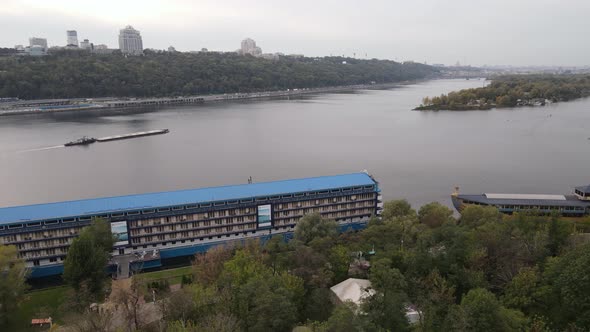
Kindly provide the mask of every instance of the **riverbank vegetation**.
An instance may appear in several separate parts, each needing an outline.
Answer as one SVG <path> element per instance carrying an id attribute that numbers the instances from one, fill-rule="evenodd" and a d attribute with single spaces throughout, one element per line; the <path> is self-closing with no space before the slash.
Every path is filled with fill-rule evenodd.
<path id="1" fill-rule="evenodd" d="M 77 312 L 77 316 L 63 316 L 65 327 L 91 321 L 95 330 L 111 331 L 117 328 L 132 331 L 290 331 L 297 327 L 302 331 L 582 331 L 590 329 L 590 278 L 590 245 L 585 234 L 579 233 L 576 223 L 556 216 L 550 218 L 522 214 L 506 217 L 493 207 L 470 206 L 456 219 L 450 209 L 438 203 L 427 204 L 416 211 L 405 200 L 386 202 L 382 220 L 373 218 L 366 229 L 358 232 L 337 233 L 338 225 L 317 215 L 307 215 L 296 226 L 294 239 L 286 244 L 279 235 L 264 243 L 253 241 L 241 246 L 218 247 L 196 257 L 190 269 L 182 269 L 181 285 L 168 289 L 167 282 L 156 283 L 142 274 L 135 276 L 126 296 L 112 297 L 125 312 L 118 316 L 107 311 L 91 312 L 85 304 L 68 308 L 69 312 Z M 350 277 L 370 280 L 372 290 L 360 305 L 335 301 L 330 287 Z M 147 306 L 155 297 L 158 316 L 149 320 L 142 314 L 147 308 L 133 312 L 133 308 Z M 406 318 L 408 307 L 420 312 L 418 321 L 411 325 Z"/>
<path id="2" fill-rule="evenodd" d="M 386 60 L 365 60 L 337 57 L 307 58 L 281 57 L 276 61 L 228 53 L 201 53 L 157 52 L 146 50 L 144 56 L 127 57 L 120 54 L 104 55 L 94 55 L 86 52 L 62 51 L 43 57 L 0 57 L 0 97 L 16 97 L 24 99 L 117 97 L 157 97 L 264 91 L 379 83 L 388 83 L 427 78 L 435 74 L 438 69 L 418 63 L 402 63 Z"/>
<path id="3" fill-rule="evenodd" d="M 421 105 L 415 110 L 485 110 L 498 107 L 539 106 L 555 102 L 567 101 L 590 96 L 590 75 L 586 74 L 566 75 L 553 75 L 544 74 L 540 75 L 515 75 L 494 77 L 489 85 L 479 88 L 465 89 L 433 97 L 425 97 Z"/>

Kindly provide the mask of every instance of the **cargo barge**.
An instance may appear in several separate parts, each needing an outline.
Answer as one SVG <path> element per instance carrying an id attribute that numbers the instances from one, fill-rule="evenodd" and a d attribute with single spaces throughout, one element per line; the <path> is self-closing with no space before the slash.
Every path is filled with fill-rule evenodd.
<path id="1" fill-rule="evenodd" d="M 147 136 L 163 134 L 169 133 L 169 129 L 161 129 L 157 130 L 154 130 L 142 132 L 137 132 L 128 134 L 112 136 L 105 137 L 96 139 L 96 141 L 101 142 L 106 142 L 110 141 L 127 139 L 140 137 Z"/>
<path id="2" fill-rule="evenodd" d="M 574 187 L 573 194 L 563 195 L 521 194 L 505 194 L 489 193 L 470 195 L 459 194 L 458 187 L 451 196 L 453 205 L 460 214 L 469 205 L 495 206 L 501 212 L 507 214 L 512 214 L 518 212 L 534 211 L 538 213 L 548 215 L 557 213 L 563 216 L 574 217 L 581 217 L 590 215 L 590 185 Z"/>

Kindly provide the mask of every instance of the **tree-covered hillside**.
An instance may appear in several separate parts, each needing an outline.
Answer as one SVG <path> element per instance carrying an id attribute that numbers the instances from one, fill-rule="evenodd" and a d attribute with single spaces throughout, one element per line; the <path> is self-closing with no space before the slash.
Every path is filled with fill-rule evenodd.
<path id="1" fill-rule="evenodd" d="M 146 51 L 143 57 L 126 57 L 120 54 L 106 55 L 94 55 L 85 52 L 63 51 L 44 57 L 0 57 L 0 97 L 18 97 L 24 99 L 103 97 L 107 96 L 136 97 L 169 96 L 260 91 L 376 83 L 386 83 L 425 78 L 436 73 L 436 68 L 416 63 L 400 63 L 384 60 L 362 60 L 338 57 L 312 58 L 299 58 L 281 57 L 276 61 L 228 53 L 179 53 Z"/>

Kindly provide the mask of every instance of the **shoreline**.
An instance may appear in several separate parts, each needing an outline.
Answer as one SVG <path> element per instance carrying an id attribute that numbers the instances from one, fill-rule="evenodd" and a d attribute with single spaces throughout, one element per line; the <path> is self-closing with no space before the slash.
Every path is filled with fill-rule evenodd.
<path id="1" fill-rule="evenodd" d="M 186 105 L 241 100 L 269 99 L 323 93 L 339 92 L 359 90 L 373 90 L 387 89 L 412 84 L 427 80 L 423 79 L 397 82 L 373 84 L 364 84 L 345 86 L 294 89 L 274 91 L 207 95 L 203 95 L 180 97 L 148 98 L 101 98 L 32 100 L 20 101 L 0 106 L 8 106 L 0 110 L 0 116 L 56 113 L 61 112 L 73 112 L 132 109 L 141 107 Z"/>

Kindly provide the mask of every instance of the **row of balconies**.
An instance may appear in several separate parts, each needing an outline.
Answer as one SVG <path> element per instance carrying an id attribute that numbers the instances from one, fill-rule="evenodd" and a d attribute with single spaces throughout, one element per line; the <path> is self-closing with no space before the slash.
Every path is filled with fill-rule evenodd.
<path id="1" fill-rule="evenodd" d="M 366 207 L 374 207 L 374 200 L 365 201 L 356 203 L 354 206 L 350 206 L 351 203 L 346 204 L 330 205 L 326 207 L 332 207 L 332 209 L 325 209 L 322 211 L 321 207 L 314 208 L 296 209 L 291 209 L 279 211 L 275 211 L 274 216 L 278 218 L 280 217 L 284 217 L 300 215 L 301 216 L 313 212 L 325 213 L 328 212 L 336 212 L 352 210 L 359 208 Z M 284 212 L 288 212 L 287 216 Z M 344 207 L 341 205 L 348 205 Z M 314 211 L 319 210 L 320 211 Z"/>
<path id="2" fill-rule="evenodd" d="M 251 222 L 246 222 L 238 224 L 224 225 L 213 225 L 205 227 L 193 228 L 187 229 L 165 230 L 161 232 L 155 232 L 149 233 L 145 232 L 141 232 L 141 228 L 139 233 L 132 232 L 130 237 L 134 238 L 138 237 L 155 236 L 165 234 L 169 234 L 187 232 L 199 232 L 218 228 L 233 227 L 238 227 L 242 225 L 246 228 L 251 227 L 256 227 L 256 221 L 249 221 Z"/>
<path id="3" fill-rule="evenodd" d="M 188 225 L 192 222 L 187 222 L 179 225 L 181 227 L 177 227 L 178 224 L 159 226 L 155 226 L 131 229 L 130 232 L 132 236 L 148 234 L 147 235 L 166 233 L 180 231 L 186 231 L 199 230 L 218 227 L 223 226 L 235 226 L 247 224 L 256 222 L 257 219 L 251 218 L 251 220 L 241 221 L 243 222 L 225 223 L 217 224 L 210 221 L 200 222 L 204 224 L 202 225 L 188 227 L 184 228 L 183 225 Z M 164 227 L 161 231 L 156 229 L 159 227 Z"/>
<path id="4" fill-rule="evenodd" d="M 358 207 L 353 209 L 348 209 L 336 211 L 328 211 L 320 212 L 321 215 L 327 218 L 333 219 L 340 218 L 348 217 L 352 217 L 360 213 L 364 214 L 369 212 L 369 213 L 373 212 L 375 206 L 371 205 L 371 206 L 362 207 Z M 301 214 L 291 214 L 287 216 L 281 216 L 280 213 L 274 215 L 274 220 L 280 220 L 287 219 L 295 217 L 296 218 L 301 218 L 305 214 L 299 213 Z"/>
<path id="5" fill-rule="evenodd" d="M 247 222 L 249 218 L 251 221 L 256 220 L 256 214 L 250 214 L 246 215 L 238 215 L 231 217 L 225 216 L 199 220 L 191 219 L 187 218 L 180 221 L 172 222 L 156 222 L 152 224 L 145 224 L 143 220 L 136 221 L 130 222 L 130 229 L 142 229 L 140 228 L 159 226 L 188 224 L 196 222 L 200 222 L 213 221 L 225 219 L 230 218 L 236 218 L 243 217 Z"/>
<path id="6" fill-rule="evenodd" d="M 174 233 L 177 236 L 173 237 L 165 236 L 162 238 L 158 238 L 158 235 L 168 235 L 173 233 L 160 234 L 150 236 L 156 237 L 156 241 L 141 241 L 148 236 L 136 237 L 132 237 L 131 242 L 131 246 L 143 245 L 147 245 L 155 243 L 159 243 L 164 241 L 168 242 L 173 241 L 180 241 L 195 238 L 203 238 L 210 237 L 227 234 L 233 234 L 250 231 L 255 229 L 257 225 L 254 224 L 250 225 L 246 225 L 250 227 L 244 227 L 244 229 L 233 229 L 227 232 L 226 227 L 211 228 L 212 231 L 208 233 L 190 234 L 184 237 L 180 236 L 181 232 Z M 141 242 L 136 242 L 137 239 Z"/>
<path id="7" fill-rule="evenodd" d="M 368 197 L 357 197 L 356 199 L 352 200 L 337 201 L 337 198 L 325 199 L 318 200 L 312 201 L 305 201 L 273 205 L 273 209 L 276 211 L 280 211 L 297 209 L 309 207 L 320 207 L 337 205 L 355 203 L 365 201 L 374 201 L 374 195 L 370 194 L 365 194 L 370 196 Z"/>
<path id="8" fill-rule="evenodd" d="M 27 243 L 35 241 L 41 241 L 49 239 L 53 239 L 68 238 L 76 236 L 82 228 L 75 227 L 66 232 L 61 231 L 57 234 L 50 231 L 43 231 L 37 233 L 45 233 L 40 235 L 34 236 L 29 235 L 25 236 L 13 235 L 8 236 L 0 237 L 0 242 L 4 244 L 12 244 Z"/>

